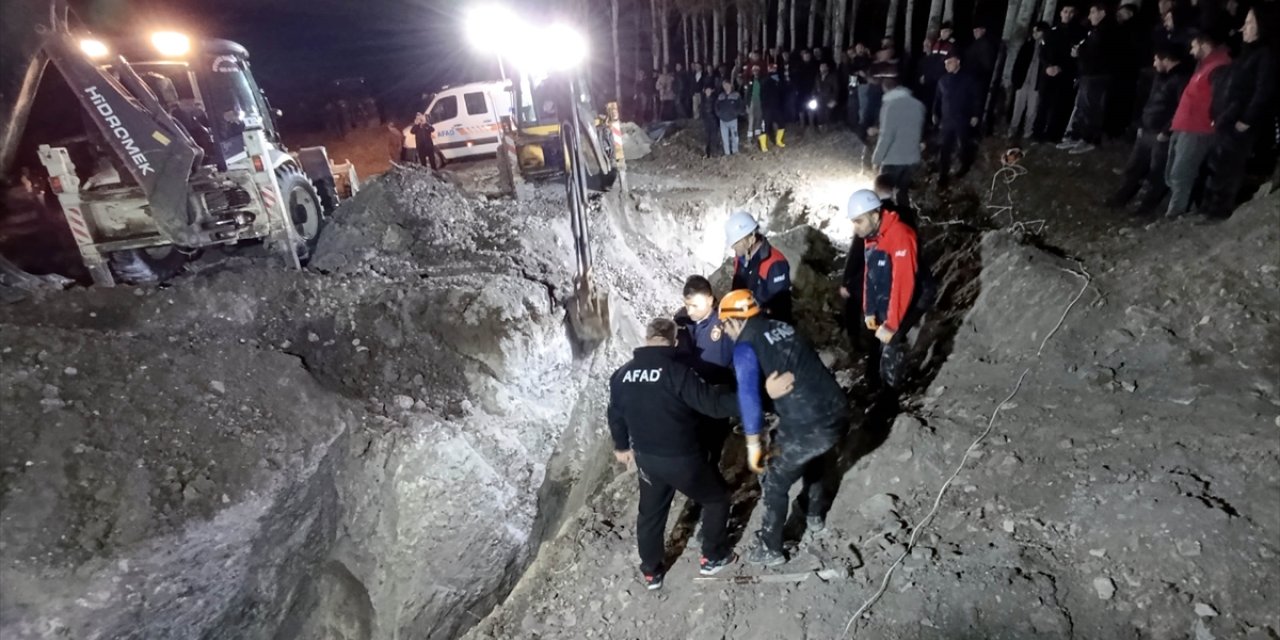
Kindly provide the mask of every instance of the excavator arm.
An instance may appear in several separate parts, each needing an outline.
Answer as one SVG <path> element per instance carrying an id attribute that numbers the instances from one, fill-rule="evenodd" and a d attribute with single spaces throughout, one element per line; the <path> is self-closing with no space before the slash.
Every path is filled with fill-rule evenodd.
<path id="1" fill-rule="evenodd" d="M 36 26 L 39 37 L 38 45 L 22 83 L 17 105 L 10 109 L 3 137 L 4 159 L 8 163 L 26 120 L 46 60 L 56 67 L 108 145 L 147 196 L 151 216 L 159 228 L 177 245 L 198 245 L 199 234 L 188 215 L 189 178 L 204 154 L 187 132 L 164 108 L 124 58 L 118 55 L 111 67 L 119 79 L 81 50 L 80 36 L 70 31 L 60 2 L 55 2 L 50 13 L 51 26 Z"/>

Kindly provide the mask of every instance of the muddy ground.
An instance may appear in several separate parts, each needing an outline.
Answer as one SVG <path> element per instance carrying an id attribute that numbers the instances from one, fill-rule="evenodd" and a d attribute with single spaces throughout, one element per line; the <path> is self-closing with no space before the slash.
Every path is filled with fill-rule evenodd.
<path id="1" fill-rule="evenodd" d="M 916 374 L 901 395 L 872 397 L 860 381 L 860 358 L 838 326 L 834 281 L 850 232 L 840 212 L 849 193 L 869 180 L 854 168 L 848 134 L 788 132 L 788 149 L 703 160 L 694 134 L 682 130 L 630 167 L 631 195 L 596 198 L 591 215 L 599 276 L 612 301 L 616 331 L 610 343 L 585 357 L 572 351 L 559 306 L 570 289 L 571 241 L 557 186 L 536 188 L 520 203 L 497 196 L 490 164 L 463 162 L 435 178 L 420 170 L 391 170 L 338 211 L 306 272 L 291 274 L 250 255 L 200 263 L 168 287 L 54 292 L 0 307 L 0 636 L 20 638 L 703 638 L 837 638 L 899 557 L 887 591 L 847 633 L 864 637 L 1276 638 L 1280 540 L 1280 214 L 1274 194 L 1225 221 L 1140 221 L 1098 207 L 1122 154 L 1112 149 L 1084 159 L 1036 146 L 1024 163 L 1030 171 L 990 191 L 995 168 L 987 159 L 951 193 L 920 188 L 925 248 L 943 282 L 941 302 L 916 336 Z M 713 583 L 695 582 L 696 552 L 684 548 L 691 526 L 672 520 L 672 571 L 662 592 L 646 593 L 637 581 L 634 545 L 635 477 L 611 464 L 603 419 L 605 379 L 629 354 L 646 319 L 674 309 L 683 277 L 723 267 L 722 220 L 739 206 L 756 213 L 796 267 L 799 321 L 847 387 L 855 412 L 826 532 L 791 531 L 792 562 L 771 571 L 738 566 Z M 732 450 L 725 471 L 735 481 L 735 536 L 755 527 L 756 484 Z M 990 426 L 910 549 L 910 535 L 970 446 Z"/>

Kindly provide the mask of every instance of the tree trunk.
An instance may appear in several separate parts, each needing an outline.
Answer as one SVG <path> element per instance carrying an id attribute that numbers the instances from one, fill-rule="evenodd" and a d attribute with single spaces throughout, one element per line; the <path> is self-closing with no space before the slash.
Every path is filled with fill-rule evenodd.
<path id="1" fill-rule="evenodd" d="M 767 29 L 768 25 L 768 9 L 767 2 L 763 2 L 760 8 L 758 18 L 759 24 L 760 42 L 760 48 L 762 53 L 769 48 L 768 35 Z"/>
<path id="2" fill-rule="evenodd" d="M 715 8 L 712 13 L 712 26 L 711 30 L 712 46 L 712 56 L 711 63 L 717 66 L 723 62 L 723 52 L 722 48 L 723 42 L 722 17 L 721 9 Z"/>
<path id="3" fill-rule="evenodd" d="M 899 11 L 900 0 L 890 0 L 889 8 L 886 18 L 886 22 L 884 34 L 886 38 L 896 39 L 897 15 Z M 901 55 L 901 50 L 898 54 Z"/>
<path id="4" fill-rule="evenodd" d="M 1058 10 L 1057 0 L 1045 0 L 1044 8 L 1040 19 L 1053 25 L 1055 16 Z"/>
<path id="5" fill-rule="evenodd" d="M 933 33 L 939 30 L 941 25 L 944 5 L 944 0 L 931 0 L 929 14 L 927 30 L 928 33 Z"/>
<path id="6" fill-rule="evenodd" d="M 736 30 L 735 51 L 734 49 L 735 58 L 739 57 L 747 46 L 747 33 L 746 22 L 743 10 L 739 7 L 736 13 Z"/>
<path id="7" fill-rule="evenodd" d="M 843 51 L 845 47 L 845 37 L 846 29 L 848 0 L 835 0 L 836 5 L 834 21 L 832 28 L 834 38 L 833 49 L 837 54 L 833 56 L 837 62 L 843 60 L 838 53 Z"/>
<path id="8" fill-rule="evenodd" d="M 911 60 L 915 58 L 918 54 L 915 48 L 914 39 L 914 9 L 917 2 L 914 0 L 907 0 L 905 12 L 904 44 L 901 54 L 903 60 L 909 65 Z"/>
<path id="9" fill-rule="evenodd" d="M 823 34 L 822 42 L 824 47 L 830 48 L 834 42 L 833 33 L 836 27 L 834 13 L 837 0 L 827 0 L 824 9 Z"/>
<path id="10" fill-rule="evenodd" d="M 618 26 L 619 18 L 619 0 L 611 0 L 611 25 L 614 60 L 615 100 L 620 103 L 623 99 L 621 73 L 621 59 L 619 43 L 619 30 Z"/>
<path id="11" fill-rule="evenodd" d="M 1031 21 L 1037 5 L 1037 0 L 1022 0 L 1017 5 L 1016 13 L 1006 17 L 1005 46 L 1007 52 L 1006 61 L 1002 75 L 1002 84 L 1009 90 L 1012 80 L 1012 61 L 1016 60 L 1017 56 L 1027 37 Z M 1012 91 L 1006 92 L 1011 95 Z"/>
<path id="12" fill-rule="evenodd" d="M 817 3 L 821 0 L 809 0 L 809 9 L 807 26 L 806 31 L 806 38 L 807 48 L 812 49 L 815 44 L 815 24 L 817 12 Z"/>
<path id="13" fill-rule="evenodd" d="M 790 50 L 794 51 L 798 46 L 799 42 L 798 37 L 797 27 L 796 6 L 799 0 L 790 0 L 789 9 L 789 44 Z"/>
<path id="14" fill-rule="evenodd" d="M 785 36 L 786 12 L 787 0 L 777 0 L 776 26 L 775 31 L 775 45 L 780 51 L 785 50 L 786 46 Z"/>
<path id="15" fill-rule="evenodd" d="M 945 0 L 944 13 L 944 21 L 953 21 L 954 19 L 955 0 Z"/>
<path id="16" fill-rule="evenodd" d="M 669 69 L 671 64 L 670 45 L 669 0 L 661 0 L 659 19 L 661 31 L 662 59 L 662 69 L 665 70 Z"/>
<path id="17" fill-rule="evenodd" d="M 690 53 L 689 27 L 687 14 L 681 12 L 680 20 L 681 30 L 681 38 L 684 55 L 683 57 L 685 67 L 687 70 L 691 62 Z"/>
<path id="18" fill-rule="evenodd" d="M 701 44 L 701 18 L 695 15 L 691 21 L 691 36 L 692 62 L 702 63 L 703 59 Z"/>
<path id="19" fill-rule="evenodd" d="M 852 5 L 850 9 L 847 21 L 848 22 L 847 31 L 847 43 L 851 46 L 857 42 L 856 37 L 856 29 L 858 22 L 858 10 L 862 0 L 852 0 Z"/>
<path id="20" fill-rule="evenodd" d="M 660 67 L 660 47 L 658 25 L 658 4 L 659 0 L 650 0 L 650 16 L 651 28 L 650 36 L 652 64 L 652 68 L 657 71 Z"/>

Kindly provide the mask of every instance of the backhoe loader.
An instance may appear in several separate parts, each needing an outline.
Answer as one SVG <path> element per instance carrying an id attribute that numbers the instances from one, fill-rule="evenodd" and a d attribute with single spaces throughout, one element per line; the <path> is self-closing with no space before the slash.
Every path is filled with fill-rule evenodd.
<path id="1" fill-rule="evenodd" d="M 84 263 L 96 285 L 163 280 L 175 273 L 190 256 L 203 248 L 261 239 L 290 266 L 300 267 L 315 244 L 326 213 L 336 206 L 340 192 L 346 196 L 359 187 L 351 165 L 333 165 L 323 147 L 304 148 L 292 155 L 282 146 L 271 109 L 250 70 L 249 55 L 242 45 L 226 40 L 193 38 L 174 32 L 159 32 L 140 39 L 102 39 L 70 24 L 64 0 L 53 0 L 45 24 L 34 24 L 27 32 L 10 22 L 4 29 L 16 41 L 4 45 L 10 66 L 17 55 L 30 61 L 24 71 L 5 74 L 0 137 L 0 171 L 8 175 L 46 67 L 50 61 L 80 103 L 88 134 L 74 141 L 39 144 L 37 151 Z M 13 21 L 31 17 L 17 7 L 5 16 Z"/>

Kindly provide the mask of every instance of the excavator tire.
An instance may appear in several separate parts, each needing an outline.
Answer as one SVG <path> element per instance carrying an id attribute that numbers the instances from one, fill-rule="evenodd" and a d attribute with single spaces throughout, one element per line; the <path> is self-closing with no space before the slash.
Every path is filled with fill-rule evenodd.
<path id="1" fill-rule="evenodd" d="M 325 219 L 323 201 L 313 185 L 300 168 L 290 163 L 276 169 L 278 182 L 283 200 L 293 222 L 299 241 L 298 253 L 301 260 L 305 263 L 311 255 L 319 238 Z"/>
<path id="2" fill-rule="evenodd" d="M 168 281 L 180 273 L 190 258 L 189 254 L 185 253 L 174 245 L 111 252 L 108 256 L 108 264 L 116 280 L 128 284 L 156 284 Z"/>

